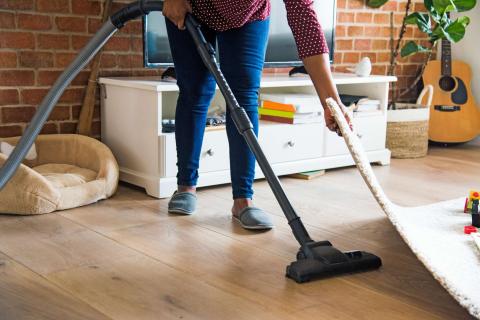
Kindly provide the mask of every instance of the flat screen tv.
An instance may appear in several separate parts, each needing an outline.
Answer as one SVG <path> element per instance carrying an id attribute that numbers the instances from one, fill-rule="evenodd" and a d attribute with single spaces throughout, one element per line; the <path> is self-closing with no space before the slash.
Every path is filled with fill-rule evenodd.
<path id="1" fill-rule="evenodd" d="M 287 22 L 285 6 L 282 0 L 271 0 L 270 30 L 265 62 L 265 67 L 277 67 L 300 66 L 301 64 L 293 36 Z M 144 63 L 146 67 L 153 68 L 161 68 L 174 66 L 169 46 L 165 23 L 165 19 L 161 12 L 154 12 L 143 18 L 144 44 Z M 325 33 L 330 53 L 330 60 L 333 62 L 336 7 L 336 0 L 316 0 L 313 4 L 318 18 Z"/>

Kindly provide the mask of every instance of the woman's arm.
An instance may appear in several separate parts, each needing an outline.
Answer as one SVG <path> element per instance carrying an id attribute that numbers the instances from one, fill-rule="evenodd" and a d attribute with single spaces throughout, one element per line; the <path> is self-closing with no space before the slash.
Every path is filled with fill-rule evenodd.
<path id="1" fill-rule="evenodd" d="M 287 18 L 296 42 L 299 54 L 312 81 L 324 107 L 326 124 L 329 129 L 338 133 L 339 131 L 335 121 L 326 106 L 326 98 L 331 97 L 341 104 L 337 89 L 333 81 L 330 68 L 329 55 L 329 51 L 323 31 L 318 21 L 313 5 L 313 0 L 284 0 L 287 12 Z M 350 119 L 347 117 L 350 124 Z"/>
<path id="2" fill-rule="evenodd" d="M 324 110 L 326 125 L 330 130 L 339 133 L 339 129 L 334 118 L 330 112 L 330 109 L 326 107 L 326 99 L 330 97 L 336 100 L 339 105 L 342 105 L 336 86 L 333 81 L 333 80 L 330 68 L 330 61 L 328 53 L 322 53 L 324 54 L 315 55 L 304 58 L 303 61 L 305 67 L 314 85 L 321 102 L 324 107 Z M 351 127 L 352 127 L 348 114 L 345 115 Z"/>

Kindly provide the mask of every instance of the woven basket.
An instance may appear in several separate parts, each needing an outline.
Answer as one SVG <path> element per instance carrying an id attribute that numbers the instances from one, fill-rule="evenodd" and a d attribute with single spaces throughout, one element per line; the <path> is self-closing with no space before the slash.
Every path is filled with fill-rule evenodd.
<path id="1" fill-rule="evenodd" d="M 430 85 L 423 90 L 418 99 L 416 104 L 396 103 L 396 110 L 388 110 L 387 117 L 387 135 L 386 146 L 391 152 L 393 158 L 399 158 L 403 159 L 423 157 L 427 155 L 428 149 L 428 141 L 429 109 L 431 102 L 431 98 L 433 94 L 433 88 Z M 421 104 L 423 97 L 427 91 L 429 94 L 426 105 Z"/>
<path id="2" fill-rule="evenodd" d="M 411 121 L 389 121 L 387 124 L 387 135 L 386 146 L 391 152 L 393 158 L 417 158 L 426 156 L 428 151 L 428 126 L 429 122 L 427 117 L 427 120 Z M 394 111 L 400 111 L 399 109 Z"/>

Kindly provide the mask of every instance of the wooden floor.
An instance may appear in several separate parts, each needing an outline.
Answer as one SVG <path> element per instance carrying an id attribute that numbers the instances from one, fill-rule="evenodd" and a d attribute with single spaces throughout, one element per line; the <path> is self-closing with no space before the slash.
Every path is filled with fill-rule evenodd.
<path id="1" fill-rule="evenodd" d="M 295 207 L 316 240 L 328 239 L 342 249 L 360 249 L 372 251 L 383 258 L 384 266 L 380 271 L 340 277 L 298 285 L 284 277 L 285 267 L 295 256 L 297 245 L 265 181 L 255 182 L 256 204 L 272 213 L 277 227 L 274 231 L 262 233 L 245 232 L 230 220 L 229 210 L 231 203 L 229 185 L 199 190 L 199 209 L 196 215 L 189 217 L 169 216 L 166 211 L 167 201 L 150 198 L 138 189 L 123 184 L 114 198 L 88 207 L 36 217 L 0 217 L 0 320 L 43 319 L 362 319 L 470 319 L 468 315 L 433 278 L 409 250 L 376 204 L 354 168 L 328 171 L 326 175 L 311 181 L 282 178 L 283 183 Z M 417 205 L 464 196 L 469 188 L 480 185 L 480 141 L 449 148 L 432 147 L 428 158 L 416 160 L 395 160 L 387 167 L 375 167 L 375 171 L 390 197 L 401 205 Z"/>

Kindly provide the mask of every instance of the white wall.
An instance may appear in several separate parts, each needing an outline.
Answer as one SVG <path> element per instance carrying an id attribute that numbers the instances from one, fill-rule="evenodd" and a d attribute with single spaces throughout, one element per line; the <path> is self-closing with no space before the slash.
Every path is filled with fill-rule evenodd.
<path id="1" fill-rule="evenodd" d="M 464 39 L 462 39 L 458 44 L 452 44 L 452 58 L 455 60 L 462 60 L 469 64 L 472 70 L 473 77 L 472 82 L 472 89 L 477 105 L 480 106 L 480 44 L 479 40 L 480 20 L 480 3 L 477 3 L 476 7 L 472 10 L 461 15 L 466 15 L 470 17 L 471 21 L 470 25 L 467 27 L 467 31 Z"/>

